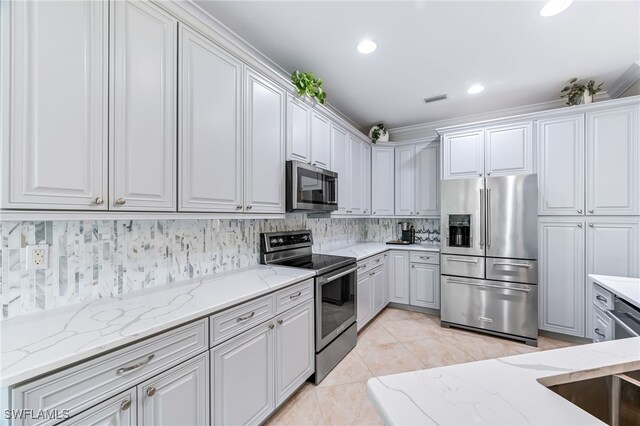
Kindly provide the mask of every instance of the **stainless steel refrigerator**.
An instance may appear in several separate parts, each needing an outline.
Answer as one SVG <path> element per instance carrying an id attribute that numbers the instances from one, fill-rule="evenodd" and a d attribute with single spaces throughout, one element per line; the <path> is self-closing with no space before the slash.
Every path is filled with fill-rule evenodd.
<path id="1" fill-rule="evenodd" d="M 531 345 L 537 345 L 537 269 L 537 174 L 442 181 L 441 238 L 441 319 L 443 326 L 458 325 L 521 340 Z"/>

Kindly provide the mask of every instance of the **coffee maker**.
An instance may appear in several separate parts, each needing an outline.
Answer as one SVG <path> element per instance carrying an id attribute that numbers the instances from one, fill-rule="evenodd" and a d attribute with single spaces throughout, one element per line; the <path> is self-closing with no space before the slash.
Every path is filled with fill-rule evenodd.
<path id="1" fill-rule="evenodd" d="M 406 244 L 411 244 L 415 243 L 415 228 L 408 222 L 399 222 L 398 224 L 402 241 Z"/>

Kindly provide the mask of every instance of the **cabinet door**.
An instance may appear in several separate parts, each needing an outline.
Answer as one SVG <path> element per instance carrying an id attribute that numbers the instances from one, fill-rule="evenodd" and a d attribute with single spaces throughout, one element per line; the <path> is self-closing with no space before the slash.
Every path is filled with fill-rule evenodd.
<path id="1" fill-rule="evenodd" d="M 586 231 L 586 252 L 587 256 L 586 271 L 587 275 L 592 274 L 631 277 L 640 277 L 640 220 L 636 218 L 595 218 L 588 221 Z M 588 282 L 585 300 L 587 313 L 593 300 L 593 286 Z M 592 333 L 594 326 L 592 322 L 594 316 L 587 316 L 587 337 L 595 337 Z"/>
<path id="2" fill-rule="evenodd" d="M 180 160 L 179 181 L 179 211 L 239 211 L 242 207 L 242 133 L 241 122 L 242 64 L 219 48 L 213 43 L 188 27 L 181 25 L 179 58 L 180 72 L 179 113 L 179 156 Z"/>
<path id="3" fill-rule="evenodd" d="M 614 340 L 614 336 L 613 336 L 615 325 L 612 319 L 608 316 L 599 308 L 592 304 L 590 307 L 592 313 L 591 316 L 590 327 L 593 331 L 586 337 L 592 337 L 593 342 L 596 343 L 605 341 Z"/>
<path id="4" fill-rule="evenodd" d="M 371 147 L 368 143 L 364 142 L 362 143 L 363 151 L 363 171 L 362 182 L 363 188 L 362 192 L 363 196 L 363 207 L 362 214 L 367 215 L 371 214 Z"/>
<path id="5" fill-rule="evenodd" d="M 113 10 L 111 56 L 112 76 L 111 99 L 110 183 L 110 209 L 121 210 L 175 211 L 176 207 L 177 155 L 176 131 L 177 53 L 177 20 L 151 3 L 134 1 L 111 2 Z"/>
<path id="6" fill-rule="evenodd" d="M 137 425 L 137 407 L 136 388 L 132 388 L 107 400 L 102 402 L 91 408 L 61 423 L 62 426 L 102 426 L 106 425 L 133 426 Z"/>
<path id="7" fill-rule="evenodd" d="M 584 165 L 584 116 L 581 114 L 572 116 L 539 120 L 537 125 L 538 169 L 538 214 L 543 215 L 575 215 L 584 213 L 584 184 L 585 180 Z"/>
<path id="8" fill-rule="evenodd" d="M 390 257 L 388 252 L 383 255 L 383 277 L 385 289 L 384 290 L 384 306 L 388 305 L 390 298 L 390 282 L 391 278 L 390 267 Z"/>
<path id="9" fill-rule="evenodd" d="M 415 211 L 415 160 L 414 158 L 415 150 L 414 146 L 396 147 L 395 154 L 395 215 L 404 217 L 414 215 Z"/>
<path id="10" fill-rule="evenodd" d="M 520 123 L 489 127 L 485 129 L 485 172 L 486 176 L 496 176 L 533 173 L 532 122 Z"/>
<path id="11" fill-rule="evenodd" d="M 416 215 L 434 216 L 439 214 L 439 188 L 440 176 L 438 164 L 439 164 L 439 151 L 437 145 L 429 145 L 424 144 L 415 146 L 415 211 Z"/>
<path id="12" fill-rule="evenodd" d="M 638 107 L 634 106 L 586 114 L 587 184 L 587 214 L 620 215 L 634 215 L 640 213 L 639 203 L 640 195 L 640 179 L 638 170 L 640 166 L 640 153 L 638 127 Z"/>
<path id="13" fill-rule="evenodd" d="M 256 213 L 284 213 L 285 205 L 285 162 L 284 117 L 285 95 L 282 89 L 248 68 L 245 76 L 246 84 L 245 97 L 245 168 L 245 186 L 244 190 L 245 206 L 245 211 Z"/>
<path id="14" fill-rule="evenodd" d="M 350 204 L 347 213 L 352 214 L 363 214 L 364 206 L 364 151 L 363 147 L 364 143 L 351 135 L 347 135 L 350 140 L 350 175 Z"/>
<path id="15" fill-rule="evenodd" d="M 2 208 L 29 209 L 67 209 L 104 210 L 108 207 L 102 200 L 107 198 L 107 154 L 108 20 L 108 2 L 49 2 L 3 2 L 1 36 L 3 40 L 1 84 L 4 92 L 2 98 L 3 124 L 0 136 L 2 140 L 3 166 Z"/>
<path id="16" fill-rule="evenodd" d="M 357 322 L 357 329 L 358 331 L 364 327 L 371 318 L 373 313 L 373 290 L 372 275 L 369 271 L 358 275 L 356 295 L 357 299 L 357 308 L 356 312 Z"/>
<path id="17" fill-rule="evenodd" d="M 377 314 L 381 310 L 386 306 L 387 290 L 386 275 L 386 271 L 383 265 L 375 269 L 372 273 L 373 301 L 373 315 Z"/>
<path id="18" fill-rule="evenodd" d="M 585 249 L 585 240 L 584 221 L 563 221 L 541 220 L 539 226 L 539 329 L 582 337 L 585 337 L 585 269 L 584 265 Z"/>
<path id="19" fill-rule="evenodd" d="M 389 277 L 388 281 L 389 297 L 389 302 L 405 304 L 409 304 L 409 252 L 403 251 L 391 251 L 389 254 Z"/>
<path id="20" fill-rule="evenodd" d="M 314 313 L 313 300 L 311 300 L 282 314 L 276 318 L 275 340 L 276 378 L 276 406 L 280 405 L 303 383 L 314 373 L 315 369 Z"/>
<path id="21" fill-rule="evenodd" d="M 435 265 L 412 263 L 410 274 L 410 304 L 416 306 L 438 309 L 440 308 L 440 278 L 439 267 Z"/>
<path id="22" fill-rule="evenodd" d="M 372 148 L 371 195 L 371 214 L 380 216 L 384 215 L 389 216 L 394 215 L 394 147 L 381 147 L 375 146 Z"/>
<path id="23" fill-rule="evenodd" d="M 142 426 L 147 425 L 151 426 L 160 425 L 209 425 L 210 412 L 209 397 L 209 353 L 205 352 L 198 356 L 156 376 L 138 386 L 138 399 L 140 403 L 138 424 Z"/>
<path id="24" fill-rule="evenodd" d="M 483 129 L 476 129 L 458 133 L 444 135 L 442 147 L 443 151 L 443 179 L 470 178 L 484 176 L 484 133 Z"/>
<path id="25" fill-rule="evenodd" d="M 274 352 L 273 321 L 269 321 L 254 328 L 217 347 L 212 350 L 212 361 L 213 365 L 211 383 L 212 395 L 213 425 L 256 425 L 263 421 L 272 411 L 275 407 L 274 394 Z"/>
<path id="26" fill-rule="evenodd" d="M 331 169 L 331 156 L 330 123 L 328 119 L 319 113 L 314 111 L 312 114 L 311 127 L 311 162 L 319 167 L 327 169 Z"/>
<path id="27" fill-rule="evenodd" d="M 305 162 L 311 162 L 311 135 L 310 131 L 311 127 L 309 106 L 305 104 L 303 100 L 293 95 L 287 94 L 287 110 L 286 114 L 287 120 L 287 129 L 286 142 L 287 158 L 293 160 L 297 160 Z"/>
<path id="28" fill-rule="evenodd" d="M 337 214 L 346 214 L 349 209 L 351 203 L 350 199 L 351 195 L 351 181 L 350 160 L 351 146 L 346 131 L 339 127 L 331 125 L 331 151 L 333 171 L 338 173 L 338 207 Z"/>

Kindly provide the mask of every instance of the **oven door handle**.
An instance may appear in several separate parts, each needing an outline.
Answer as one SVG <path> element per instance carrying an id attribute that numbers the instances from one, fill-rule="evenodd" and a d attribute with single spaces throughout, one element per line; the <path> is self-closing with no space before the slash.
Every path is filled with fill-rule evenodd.
<path id="1" fill-rule="evenodd" d="M 357 265 L 346 270 L 340 272 L 334 275 L 332 275 L 328 277 L 320 277 L 319 280 L 320 284 L 325 284 L 333 281 L 339 278 L 349 274 L 358 270 Z"/>
<path id="2" fill-rule="evenodd" d="M 610 310 L 605 310 L 605 314 L 611 318 L 614 322 L 628 333 L 635 337 L 640 337 L 640 335 L 631 328 L 619 318 Z"/>

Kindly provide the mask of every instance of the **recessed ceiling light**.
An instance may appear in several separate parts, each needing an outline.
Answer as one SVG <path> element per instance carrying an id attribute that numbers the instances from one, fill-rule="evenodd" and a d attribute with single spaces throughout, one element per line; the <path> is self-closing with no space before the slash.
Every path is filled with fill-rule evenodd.
<path id="1" fill-rule="evenodd" d="M 376 50 L 377 46 L 377 44 L 373 41 L 369 39 L 364 39 L 358 44 L 357 48 L 358 52 L 362 53 L 363 54 L 369 54 Z"/>
<path id="2" fill-rule="evenodd" d="M 467 93 L 472 94 L 476 94 L 481 92 L 486 88 L 480 84 L 474 84 L 467 89 Z"/>
<path id="3" fill-rule="evenodd" d="M 568 8 L 572 4 L 573 0 L 549 0 L 545 5 L 540 11 L 540 15 L 544 17 L 548 17 L 556 15 L 562 12 Z"/>

